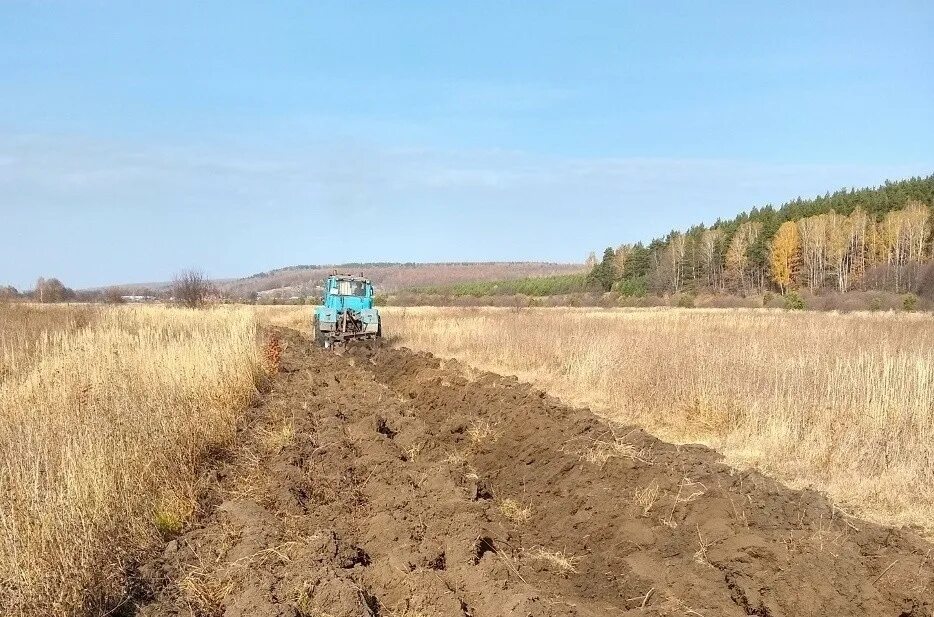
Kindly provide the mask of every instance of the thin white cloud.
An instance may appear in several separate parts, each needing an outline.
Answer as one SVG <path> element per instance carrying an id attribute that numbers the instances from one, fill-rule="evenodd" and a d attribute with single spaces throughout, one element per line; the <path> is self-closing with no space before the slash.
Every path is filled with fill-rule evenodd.
<path id="1" fill-rule="evenodd" d="M 112 204 L 159 207 L 169 204 L 210 207 L 222 204 L 233 208 L 269 204 L 285 207 L 364 207 L 398 208 L 405 204 L 428 208 L 463 207 L 528 209 L 531 213 L 574 211 L 588 224 L 614 213 L 627 212 L 634 238 L 672 227 L 680 227 L 719 216 L 728 217 L 751 206 L 821 193 L 845 186 L 862 186 L 893 178 L 931 173 L 931 164 L 878 166 L 777 164 L 727 160 L 646 158 L 559 158 L 507 150 L 474 150 L 390 149 L 373 146 L 320 144 L 301 148 L 182 146 L 145 146 L 132 143 L 49 136 L 0 137 L 0 182 L 4 199 L 0 208 L 22 208 L 66 204 L 75 207 Z M 591 226 L 580 233 L 596 235 Z"/>
<path id="2" fill-rule="evenodd" d="M 383 148 L 356 143 L 268 147 L 237 145 L 158 146 L 70 137 L 0 136 L 0 219 L 6 235 L 0 246 L 0 282 L 26 285 L 40 274 L 59 275 L 75 285 L 101 285 L 118 280 L 164 279 L 177 269 L 196 264 L 217 275 L 247 274 L 274 264 L 380 260 L 410 261 L 528 259 L 579 261 L 592 249 L 655 237 L 673 229 L 730 216 L 755 205 L 822 193 L 839 187 L 877 184 L 887 179 L 932 173 L 933 165 L 874 166 L 769 164 L 727 160 L 551 157 L 510 150 L 448 150 Z M 344 231 L 327 234 L 337 220 L 360 242 L 348 242 Z"/>

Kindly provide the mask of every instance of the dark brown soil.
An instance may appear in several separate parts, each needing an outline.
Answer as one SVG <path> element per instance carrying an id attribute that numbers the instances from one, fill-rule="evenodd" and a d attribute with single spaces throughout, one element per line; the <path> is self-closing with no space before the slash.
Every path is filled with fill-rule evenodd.
<path id="1" fill-rule="evenodd" d="M 934 614 L 934 556 L 929 545 L 910 532 L 885 528 L 847 517 L 816 492 L 790 490 L 758 474 L 730 469 L 710 449 L 665 444 L 637 429 L 611 426 L 584 410 L 573 409 L 511 378 L 473 372 L 406 349 L 354 348 L 342 356 L 316 349 L 296 333 L 283 332 L 282 372 L 265 398 L 251 411 L 234 455 L 210 475 L 204 515 L 192 529 L 168 543 L 162 556 L 140 568 L 138 616 L 193 615 L 236 617 L 452 617 L 646 615 L 741 616 L 867 616 L 920 617 Z"/>

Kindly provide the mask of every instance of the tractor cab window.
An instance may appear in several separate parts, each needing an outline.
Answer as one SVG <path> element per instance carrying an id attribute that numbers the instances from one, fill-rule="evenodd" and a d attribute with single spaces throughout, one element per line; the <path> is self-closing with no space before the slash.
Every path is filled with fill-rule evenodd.
<path id="1" fill-rule="evenodd" d="M 338 295 L 345 296 L 359 296 L 361 297 L 366 295 L 366 287 L 364 282 L 360 281 L 344 280 L 340 280 L 338 283 Z"/>

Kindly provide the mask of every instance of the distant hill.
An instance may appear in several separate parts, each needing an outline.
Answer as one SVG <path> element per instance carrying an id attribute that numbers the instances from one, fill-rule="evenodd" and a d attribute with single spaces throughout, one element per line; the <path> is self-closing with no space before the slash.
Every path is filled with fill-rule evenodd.
<path id="1" fill-rule="evenodd" d="M 285 298 L 313 294 L 327 275 L 335 270 L 348 273 L 362 273 L 373 281 L 379 293 L 390 293 L 409 288 L 495 280 L 508 280 L 585 272 L 585 265 L 535 262 L 484 262 L 478 263 L 461 262 L 457 263 L 375 263 L 308 266 L 295 266 L 258 274 L 242 279 L 221 283 L 220 288 L 233 296 L 246 296 L 255 291 L 262 297 L 274 297 Z"/>
<path id="2" fill-rule="evenodd" d="M 238 298 L 248 298 L 255 294 L 262 298 L 271 299 L 275 298 L 284 299 L 313 295 L 319 292 L 323 279 L 333 271 L 357 274 L 362 273 L 373 281 L 379 294 L 392 293 L 404 289 L 450 285 L 454 284 L 531 278 L 583 273 L 587 271 L 585 264 L 575 264 L 540 262 L 451 262 L 447 263 L 349 263 L 343 264 L 295 265 L 258 273 L 243 278 L 214 280 L 215 285 L 226 295 Z M 170 283 L 128 284 L 120 287 L 131 292 L 143 289 L 162 290 Z"/>

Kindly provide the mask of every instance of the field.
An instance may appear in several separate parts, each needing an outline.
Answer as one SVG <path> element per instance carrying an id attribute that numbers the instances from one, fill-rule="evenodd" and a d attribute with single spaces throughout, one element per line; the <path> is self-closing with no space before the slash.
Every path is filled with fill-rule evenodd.
<path id="1" fill-rule="evenodd" d="M 887 312 L 845 314 L 755 310 L 406 308 L 385 308 L 386 330 L 397 344 L 459 360 L 471 366 L 528 381 L 574 405 L 587 406 L 615 422 L 642 426 L 664 439 L 680 443 L 702 443 L 723 453 L 731 465 L 756 467 L 795 486 L 813 486 L 828 492 L 840 505 L 880 522 L 934 527 L 934 444 L 930 439 L 934 425 L 934 319 L 931 315 Z M 288 307 L 263 307 L 264 318 L 290 327 L 307 327 L 307 313 Z"/>
<path id="2" fill-rule="evenodd" d="M 310 308 L 272 306 L 194 311 L 156 307 L 39 307 L 14 305 L 0 310 L 0 613 L 23 617 L 50 615 L 176 617 L 443 617 L 647 615 L 931 615 L 932 555 L 934 447 L 928 443 L 934 421 L 934 324 L 930 315 L 885 313 L 830 314 L 756 310 L 482 309 L 384 308 L 386 345 L 359 345 L 339 354 L 314 348 L 309 340 Z"/>
<path id="3" fill-rule="evenodd" d="M 794 485 L 812 485 L 826 491 L 839 502 L 877 521 L 934 527 L 934 319 L 928 314 L 869 313 L 839 314 L 752 310 L 533 310 L 409 308 L 388 310 L 385 330 L 396 336 L 399 344 L 458 359 L 479 368 L 518 376 L 574 404 L 589 406 L 616 422 L 637 424 L 668 440 L 703 443 L 725 454 L 731 465 L 757 467 Z"/>
<path id="4" fill-rule="evenodd" d="M 930 545 L 911 532 L 888 529 L 850 517 L 816 491 L 792 491 L 759 474 L 732 470 L 707 448 L 664 443 L 637 429 L 614 427 L 585 410 L 574 409 L 521 382 L 400 348 L 356 346 L 340 354 L 314 348 L 296 332 L 283 331 L 282 370 L 269 394 L 248 415 L 235 452 L 216 469 L 210 502 L 218 505 L 141 568 L 137 587 L 147 590 L 136 616 L 304 617 L 595 617 L 607 615 L 707 617 L 884 615 L 931 616 L 930 590 L 934 580 Z"/>
<path id="5" fill-rule="evenodd" d="M 0 308 L 0 553 L 0 606 L 4 615 L 71 615 L 83 609 L 93 615 L 125 596 L 125 567 L 168 534 L 176 533 L 195 510 L 196 467 L 203 456 L 231 439 L 238 411 L 251 399 L 263 374 L 252 316 L 240 311 L 188 312 L 162 308 L 130 308 L 98 310 L 82 307 L 32 307 L 13 305 Z"/>

